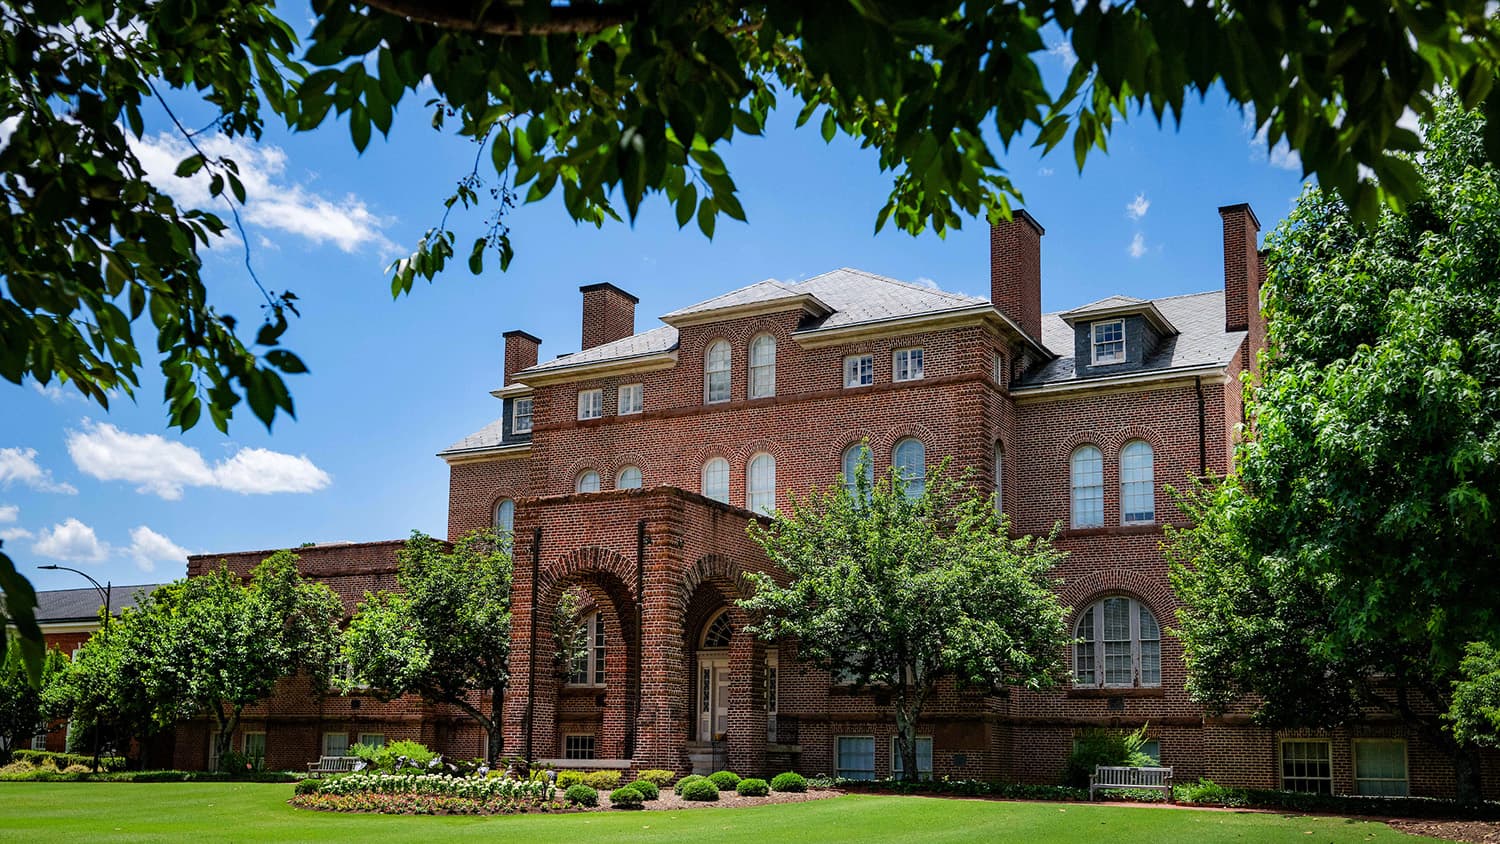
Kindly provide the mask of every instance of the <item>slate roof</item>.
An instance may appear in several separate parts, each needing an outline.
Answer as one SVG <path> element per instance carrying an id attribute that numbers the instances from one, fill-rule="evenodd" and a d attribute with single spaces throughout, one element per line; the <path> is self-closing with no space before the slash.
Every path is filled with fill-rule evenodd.
<path id="1" fill-rule="evenodd" d="M 90 621 L 96 620 L 101 606 L 100 592 L 92 588 L 37 591 L 37 622 L 42 623 L 56 623 Z M 135 585 L 111 586 L 109 590 L 111 613 L 116 616 L 124 608 L 137 606 L 136 593 L 142 591 L 150 593 L 163 584 L 141 584 Z"/>
<path id="2" fill-rule="evenodd" d="M 662 326 L 654 329 L 537 364 L 522 372 L 545 372 L 581 364 L 628 358 L 670 351 L 677 346 L 678 330 L 670 326 Z"/>
<path id="3" fill-rule="evenodd" d="M 478 431 L 467 436 L 443 449 L 441 454 L 459 453 L 469 451 L 489 449 L 501 445 L 503 438 L 503 419 L 497 419 Z"/>
<path id="4" fill-rule="evenodd" d="M 1121 307 L 1145 304 L 1147 300 L 1121 295 L 1113 295 L 1062 313 L 1060 316 L 1078 316 L 1100 311 L 1106 311 Z"/>
<path id="5" fill-rule="evenodd" d="M 1148 374 L 1153 371 L 1212 365 L 1227 365 L 1246 336 L 1245 332 L 1228 332 L 1224 330 L 1225 316 L 1224 293 L 1219 290 L 1149 300 L 1180 333 L 1163 339 L 1141 368 L 1130 374 Z M 1075 329 L 1064 320 L 1064 314 L 1075 314 L 1083 308 L 1068 312 L 1043 315 L 1043 341 L 1047 348 L 1061 356 L 1026 374 L 1016 385 L 1016 389 L 1090 379 L 1077 376 L 1073 357 Z M 1138 304 L 1138 300 L 1116 304 Z M 1092 308 L 1100 303 L 1094 303 L 1084 308 Z"/>
<path id="6" fill-rule="evenodd" d="M 805 295 L 790 285 L 773 279 L 768 279 L 692 305 L 671 312 L 661 317 L 666 322 L 674 318 L 726 308 L 780 300 Z"/>

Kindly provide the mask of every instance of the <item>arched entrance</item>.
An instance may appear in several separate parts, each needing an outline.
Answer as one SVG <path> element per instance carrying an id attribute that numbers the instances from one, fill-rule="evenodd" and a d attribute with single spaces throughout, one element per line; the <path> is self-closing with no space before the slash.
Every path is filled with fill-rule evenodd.
<path id="1" fill-rule="evenodd" d="M 697 696 L 697 735 L 701 741 L 722 741 L 728 731 L 730 704 L 730 647 L 733 630 L 728 607 L 718 611 L 704 626 L 696 651 L 698 669 Z"/>

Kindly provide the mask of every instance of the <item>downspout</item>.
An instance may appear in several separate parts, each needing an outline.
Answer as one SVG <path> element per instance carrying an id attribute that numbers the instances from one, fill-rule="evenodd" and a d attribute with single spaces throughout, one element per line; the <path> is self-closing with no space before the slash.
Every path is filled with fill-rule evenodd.
<path id="1" fill-rule="evenodd" d="M 542 533 L 541 526 L 534 527 L 531 552 L 531 585 L 530 628 L 528 656 L 528 691 L 526 717 L 525 759 L 528 767 L 534 759 L 533 749 L 536 678 L 538 618 L 537 594 Z"/>
<path id="2" fill-rule="evenodd" d="M 628 756 L 633 759 L 636 751 L 637 734 L 643 684 L 644 593 L 644 558 L 647 541 L 646 534 L 646 520 L 640 519 L 637 524 L 636 539 L 636 595 L 635 618 L 636 623 L 634 649 L 635 679 L 634 693 L 631 697 L 631 720 L 626 751 Z"/>
<path id="3" fill-rule="evenodd" d="M 1207 476 L 1206 453 L 1206 434 L 1205 427 L 1206 421 L 1205 402 L 1201 376 L 1195 376 L 1195 386 L 1197 403 L 1198 423 L 1199 477 Z"/>

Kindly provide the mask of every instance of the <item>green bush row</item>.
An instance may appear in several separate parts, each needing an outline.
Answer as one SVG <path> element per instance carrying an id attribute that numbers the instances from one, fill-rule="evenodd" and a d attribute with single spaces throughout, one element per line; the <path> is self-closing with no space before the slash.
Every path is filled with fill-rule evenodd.
<path id="1" fill-rule="evenodd" d="M 14 761 L 27 762 L 34 766 L 38 766 L 49 763 L 60 770 L 73 765 L 84 765 L 92 768 L 94 758 L 90 755 L 31 750 L 13 750 L 10 757 Z M 124 768 L 126 761 L 124 757 L 116 756 L 102 756 L 100 760 L 101 771 L 116 771 Z"/>
<path id="2" fill-rule="evenodd" d="M 1464 804 L 1449 800 L 1414 797 L 1391 797 L 1313 794 L 1266 789 L 1251 789 L 1219 785 L 1210 780 L 1202 779 L 1195 783 L 1180 784 L 1174 787 L 1174 797 L 1181 803 L 1239 808 L 1260 808 L 1359 816 L 1385 816 L 1447 818 L 1500 819 L 1500 803 L 1491 801 L 1478 804 Z"/>
<path id="3" fill-rule="evenodd" d="M 584 784 L 596 790 L 610 790 L 619 786 L 621 778 L 621 772 L 617 770 L 599 770 L 593 771 L 571 770 L 560 770 L 557 775 L 556 784 L 558 788 L 565 789 L 577 784 Z"/>
<path id="4" fill-rule="evenodd" d="M 94 773 L 66 773 L 48 768 L 38 768 L 28 772 L 14 773 L 10 772 L 0 773 L 0 781 L 11 782 L 116 782 L 139 783 L 176 782 L 224 782 L 228 781 L 251 782 L 287 783 L 297 782 L 301 777 L 293 772 L 256 772 L 235 776 L 220 772 L 163 770 L 143 771 L 122 771 Z"/>

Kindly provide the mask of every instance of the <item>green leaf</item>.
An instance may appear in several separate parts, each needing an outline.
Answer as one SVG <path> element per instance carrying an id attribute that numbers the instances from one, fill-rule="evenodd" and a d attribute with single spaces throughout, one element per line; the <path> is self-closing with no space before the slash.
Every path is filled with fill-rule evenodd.
<path id="1" fill-rule="evenodd" d="M 194 154 L 185 159 L 180 162 L 175 171 L 175 175 L 180 178 L 186 178 L 191 176 L 200 170 L 205 165 L 205 159 L 203 155 L 199 154 Z"/>

